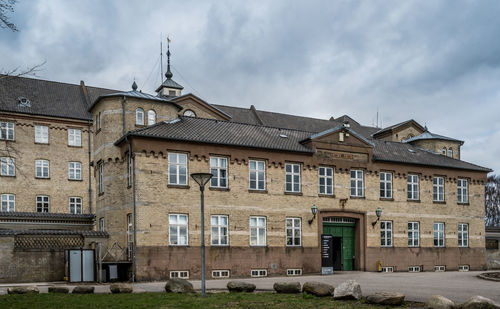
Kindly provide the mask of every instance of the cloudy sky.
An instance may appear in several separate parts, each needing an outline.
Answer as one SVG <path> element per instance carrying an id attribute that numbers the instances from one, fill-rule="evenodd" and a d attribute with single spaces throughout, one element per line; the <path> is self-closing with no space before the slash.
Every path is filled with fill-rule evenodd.
<path id="1" fill-rule="evenodd" d="M 490 1 L 218 1 L 37 1 L 19 0 L 11 17 L 20 32 L 0 31 L 0 70 L 6 71 L 15 67 L 25 67 L 46 61 L 38 78 L 74 83 L 84 80 L 87 85 L 124 90 L 129 90 L 134 77 L 142 91 L 151 92 L 160 84 L 159 46 L 161 38 L 170 34 L 174 79 L 185 86 L 185 92 L 192 92 L 212 103 L 248 107 L 253 103 L 258 109 L 303 115 L 327 119 L 347 114 L 365 125 L 374 125 L 378 109 L 381 127 L 412 118 L 428 126 L 430 131 L 464 140 L 462 159 L 500 171 L 500 1 Z"/>

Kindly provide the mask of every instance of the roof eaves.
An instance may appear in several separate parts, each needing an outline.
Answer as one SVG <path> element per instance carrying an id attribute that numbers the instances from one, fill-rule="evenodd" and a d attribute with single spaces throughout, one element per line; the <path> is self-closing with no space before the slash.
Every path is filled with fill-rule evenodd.
<path id="1" fill-rule="evenodd" d="M 100 100 L 104 98 L 115 97 L 126 97 L 138 99 L 141 99 L 157 101 L 168 103 L 169 103 L 175 106 L 179 111 L 182 110 L 182 106 L 170 100 L 164 98 L 158 97 L 152 95 L 139 92 L 135 91 L 132 91 L 128 92 L 120 92 L 103 95 L 99 96 L 92 104 L 88 109 L 89 113 L 93 108 Z M 134 95 L 134 93 L 140 93 L 143 95 Z"/>
<path id="2" fill-rule="evenodd" d="M 340 125 L 333 128 L 317 133 L 302 141 L 300 142 L 305 142 L 305 141 L 314 139 L 333 133 L 339 131 L 343 129 L 347 131 L 356 137 L 360 139 L 366 143 L 374 147 L 374 143 L 352 129 L 343 125 Z"/>

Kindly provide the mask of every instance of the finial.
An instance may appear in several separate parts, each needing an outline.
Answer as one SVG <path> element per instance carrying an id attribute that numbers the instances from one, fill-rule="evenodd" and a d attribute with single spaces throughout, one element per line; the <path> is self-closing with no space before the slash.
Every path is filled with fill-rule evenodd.
<path id="1" fill-rule="evenodd" d="M 133 91 L 137 91 L 138 86 L 137 85 L 135 81 L 135 79 L 132 85 L 132 89 Z"/>
<path id="2" fill-rule="evenodd" d="M 424 132 L 427 132 L 428 130 L 427 126 L 425 124 L 424 128 Z"/>
<path id="3" fill-rule="evenodd" d="M 171 40 L 168 36 L 167 39 L 167 43 L 168 41 L 167 50 L 167 73 L 166 71 L 165 76 L 167 79 L 171 79 L 173 76 L 173 75 L 170 69 L 170 56 L 171 54 L 169 49 L 169 45 L 171 41 Z"/>

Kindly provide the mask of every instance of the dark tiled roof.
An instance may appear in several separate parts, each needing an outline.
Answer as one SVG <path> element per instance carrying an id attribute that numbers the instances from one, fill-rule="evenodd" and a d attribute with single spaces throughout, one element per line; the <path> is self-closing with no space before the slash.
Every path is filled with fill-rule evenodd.
<path id="1" fill-rule="evenodd" d="M 450 141 L 459 142 L 463 144 L 463 141 L 458 140 L 453 138 L 448 137 L 432 133 L 426 130 L 425 132 L 419 135 L 408 139 L 402 142 L 407 143 L 409 143 L 420 140 L 445 140 Z"/>
<path id="2" fill-rule="evenodd" d="M 0 237 L 3 236 L 29 235 L 79 235 L 85 237 L 94 237 L 105 238 L 110 237 L 108 233 L 104 231 L 77 230 L 0 230 Z"/>
<path id="3" fill-rule="evenodd" d="M 131 98 L 144 99 L 156 101 L 164 103 L 168 103 L 173 105 L 175 106 L 180 110 L 183 108 L 178 104 L 174 102 L 171 102 L 168 98 L 155 96 L 150 94 L 144 93 L 140 91 L 128 91 L 126 92 L 114 92 L 106 94 L 103 94 L 97 97 L 92 103 L 88 109 L 90 111 L 99 100 L 103 98 L 110 97 L 127 97 Z"/>
<path id="4" fill-rule="evenodd" d="M 70 219 L 77 220 L 93 220 L 96 216 L 92 214 L 79 214 L 57 213 L 50 213 L 28 212 L 0 212 L 0 218 L 12 217 L 23 218 L 28 218 L 51 219 L 61 219 L 66 220 Z"/>
<path id="5" fill-rule="evenodd" d="M 422 128 L 420 129 L 424 129 L 419 123 L 412 119 L 409 120 L 405 121 L 404 121 L 394 125 L 387 127 L 381 129 L 372 134 L 374 136 L 379 135 L 385 132 L 387 132 L 404 125 L 408 123 L 413 122 L 419 126 Z"/>
<path id="6" fill-rule="evenodd" d="M 184 87 L 179 84 L 173 80 L 167 78 L 156 90 L 156 92 L 158 92 L 164 87 L 178 89 L 182 90 Z"/>
<path id="7" fill-rule="evenodd" d="M 300 144 L 299 141 L 303 140 L 310 136 L 312 132 L 276 128 L 272 127 L 253 125 L 226 121 L 182 116 L 175 120 L 170 122 L 162 122 L 155 125 L 133 131 L 127 134 L 131 136 L 137 136 L 159 138 L 163 139 L 224 145 L 243 147 L 260 148 L 272 150 L 309 153 L 313 153 L 313 150 Z"/>

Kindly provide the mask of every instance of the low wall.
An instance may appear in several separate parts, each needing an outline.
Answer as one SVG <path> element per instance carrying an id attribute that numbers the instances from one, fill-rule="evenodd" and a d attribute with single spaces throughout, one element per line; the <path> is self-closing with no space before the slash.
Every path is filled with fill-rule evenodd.
<path id="1" fill-rule="evenodd" d="M 500 249 L 487 249 L 486 252 L 486 266 L 488 270 L 500 269 Z"/>

